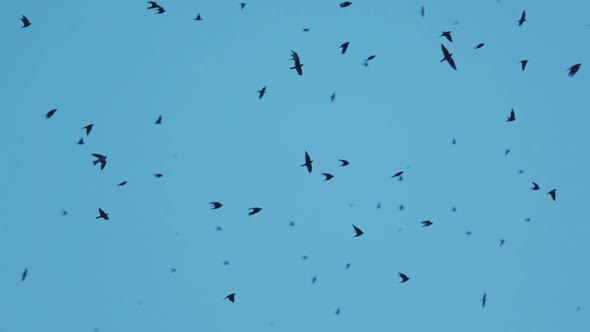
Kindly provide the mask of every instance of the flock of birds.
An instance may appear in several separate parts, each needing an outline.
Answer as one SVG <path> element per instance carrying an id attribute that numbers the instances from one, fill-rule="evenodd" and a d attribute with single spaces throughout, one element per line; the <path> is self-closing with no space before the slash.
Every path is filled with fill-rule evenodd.
<path id="1" fill-rule="evenodd" d="M 295 71 L 297 75 L 303 76 L 303 63 L 297 52 L 291 50 L 291 60 L 294 62 L 290 69 Z M 457 66 L 453 57 L 453 55 L 445 45 L 441 43 L 441 47 L 443 58 L 439 61 L 448 63 L 453 70 L 457 70 Z M 104 170 L 107 165 L 107 155 L 98 153 L 91 153 L 95 159 L 91 162 L 95 165 L 100 165 L 100 170 Z M 149 5 L 147 9 L 155 11 L 156 16 L 166 13 L 166 9 L 156 2 L 152 1 L 148 1 Z M 313 168 L 312 166 L 313 160 L 306 150 L 304 156 L 304 161 L 301 167 L 305 167 L 308 173 L 312 173 Z M 579 63 L 573 65 L 567 69 L 569 77 L 573 77 L 580 70 L 581 64 Z M 109 220 L 109 214 L 99 206 L 97 219 Z M 443 31 L 439 37 L 444 37 L 449 43 L 453 42 L 452 31 Z M 27 28 L 31 27 L 32 23 L 24 14 L 21 18 L 22 24 L 22 28 Z M 212 211 L 223 208 L 223 202 L 213 201 L 210 203 Z M 248 214 L 250 216 L 255 215 L 264 210 L 260 207 L 250 207 Z M 360 237 L 365 233 L 357 226 L 352 224 L 354 233 L 353 237 Z M 341 44 L 339 48 L 342 55 L 346 54 L 349 46 L 350 42 L 346 42 Z M 505 122 L 513 122 L 517 119 L 514 109 L 512 109 Z M 89 124 L 81 128 L 85 130 L 85 136 L 90 135 L 94 127 L 94 124 Z M 400 283 L 407 283 L 411 278 L 406 274 L 399 272 Z M 517 20 L 518 26 L 522 26 L 526 21 L 526 11 L 522 11 L 521 17 Z M 266 85 L 257 91 L 259 100 L 266 95 Z M 403 181 L 403 171 L 398 171 L 390 177 Z M 232 303 L 236 301 L 236 293 L 233 292 L 224 297 Z M 58 109 L 52 109 L 44 115 L 46 119 L 52 118 L 56 113 Z M 554 202 L 556 199 L 556 188 L 546 192 Z M 335 178 L 333 174 L 323 172 L 324 181 L 329 181 Z M 482 307 L 485 307 L 487 300 L 487 293 L 484 292 L 480 300 Z M 350 165 L 350 161 L 343 159 L 339 159 L 340 167 L 345 167 Z M 422 227 L 428 227 L 433 225 L 433 221 L 428 220 L 421 221 Z M 528 60 L 520 60 L 521 70 L 525 72 Z M 348 0 L 339 4 L 340 8 L 346 8 L 352 5 Z M 532 182 L 531 190 L 537 191 L 542 188 L 536 183 Z M 24 282 L 28 275 L 27 267 L 21 275 L 21 280 Z M 364 65 L 367 66 L 369 61 L 374 59 L 376 55 L 371 55 L 365 59 Z M 162 125 L 162 116 L 160 115 L 155 122 L 156 125 Z M 81 137 L 77 143 L 81 145 L 85 144 L 84 137 Z M 486 44 L 480 43 L 473 48 L 477 49 L 481 48 Z M 424 6 L 420 10 L 421 17 L 424 17 L 425 11 Z M 128 181 L 122 181 L 116 186 L 125 186 Z M 199 13 L 194 19 L 201 22 L 202 18 Z M 240 3 L 240 10 L 245 9 L 246 3 Z M 161 173 L 155 173 L 154 177 L 159 178 L 163 176 Z M 500 247 L 505 243 L 504 239 L 500 239 Z M 333 93 L 330 101 L 334 101 L 335 96 Z M 335 313 L 340 314 L 340 308 Z M 68 212 L 64 211 L 64 215 Z"/>

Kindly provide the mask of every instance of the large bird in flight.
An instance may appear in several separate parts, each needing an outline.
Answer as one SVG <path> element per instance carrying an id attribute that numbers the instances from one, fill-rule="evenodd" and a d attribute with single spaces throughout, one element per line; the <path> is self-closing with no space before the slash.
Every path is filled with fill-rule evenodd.
<path id="1" fill-rule="evenodd" d="M 442 44 L 441 43 L 441 47 L 444 57 L 440 62 L 447 61 L 451 67 L 455 70 L 457 70 L 455 63 L 452 57 L 452 53 L 449 52 L 446 47 Z"/>
<path id="2" fill-rule="evenodd" d="M 94 166 L 95 165 L 99 163 L 101 164 L 101 169 L 102 171 L 105 167 L 107 162 L 106 160 L 106 156 L 100 154 L 94 153 L 92 153 L 92 156 L 96 157 L 97 159 L 93 161 Z"/>
<path id="3" fill-rule="evenodd" d="M 300 59 L 298 55 L 295 51 L 292 51 L 292 59 L 294 62 L 294 66 L 289 69 L 296 69 L 297 72 L 301 77 L 302 73 L 302 68 L 303 64 L 300 61 Z"/>
<path id="4" fill-rule="evenodd" d="M 451 36 L 451 31 L 442 31 L 442 34 L 438 37 L 442 37 L 444 36 L 449 42 L 453 42 L 452 35 Z"/>
<path id="5" fill-rule="evenodd" d="M 523 24 L 526 20 L 526 12 L 524 9 L 523 11 L 520 18 L 517 22 L 518 22 L 518 26 L 522 26 Z"/>
<path id="6" fill-rule="evenodd" d="M 581 63 L 571 66 L 568 70 L 568 76 L 572 77 L 577 73 L 581 66 Z"/>
<path id="7" fill-rule="evenodd" d="M 410 279 L 406 274 L 402 273 L 398 273 L 399 277 L 403 280 L 400 281 L 400 283 L 404 283 L 408 281 Z"/>
<path id="8" fill-rule="evenodd" d="M 50 110 L 47 114 L 46 112 L 45 119 L 49 119 L 56 113 L 57 109 L 54 109 Z"/>
<path id="9" fill-rule="evenodd" d="M 101 218 L 105 220 L 109 220 L 108 213 L 107 213 L 100 208 L 98 209 L 99 211 L 99 216 L 96 217 L 96 219 L 97 219 Z"/>
<path id="10" fill-rule="evenodd" d="M 228 295 L 223 299 L 227 299 L 233 303 L 235 302 L 235 293 L 232 293 Z"/>
<path id="11" fill-rule="evenodd" d="M 351 42 L 346 42 L 342 44 L 339 48 L 343 49 L 341 51 L 341 53 L 343 56 L 346 52 L 350 43 Z"/>
<path id="12" fill-rule="evenodd" d="M 512 122 L 516 120 L 515 113 L 513 109 L 512 108 L 510 114 L 507 118 L 506 122 Z"/>
<path id="13" fill-rule="evenodd" d="M 24 25 L 20 28 L 25 28 L 31 25 L 30 21 L 29 20 L 26 16 L 22 15 L 21 20 L 23 24 Z"/>

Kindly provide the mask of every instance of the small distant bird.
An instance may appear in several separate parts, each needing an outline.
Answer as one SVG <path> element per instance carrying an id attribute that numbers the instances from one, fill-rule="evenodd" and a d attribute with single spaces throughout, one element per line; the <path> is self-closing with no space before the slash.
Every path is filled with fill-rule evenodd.
<path id="1" fill-rule="evenodd" d="M 340 313 L 340 308 L 337 308 L 335 312 L 336 315 L 339 315 Z"/>
<path id="2" fill-rule="evenodd" d="M 482 308 L 484 308 L 486 304 L 487 298 L 487 294 L 488 293 L 484 292 L 483 297 L 481 299 L 482 304 Z"/>
<path id="3" fill-rule="evenodd" d="M 499 244 L 500 248 L 505 242 L 505 240 L 504 239 L 500 239 L 500 246 Z"/>
<path id="4" fill-rule="evenodd" d="M 427 221 L 423 221 L 421 222 L 423 226 L 421 227 L 427 227 L 432 225 L 433 223 L 429 220 L 425 220 Z"/>
<path id="5" fill-rule="evenodd" d="M 22 15 L 23 16 L 19 19 L 22 21 L 23 25 L 21 28 L 25 28 L 31 25 L 30 21 L 29 20 L 26 16 Z"/>
<path id="6" fill-rule="evenodd" d="M 312 161 L 309 155 L 306 150 L 305 155 L 305 163 L 301 165 L 301 167 L 306 166 L 307 169 L 310 174 L 312 171 Z"/>
<path id="7" fill-rule="evenodd" d="M 333 178 L 334 176 L 331 174 L 327 173 L 323 173 L 321 174 L 325 176 L 324 182 L 325 181 L 327 181 Z"/>
<path id="8" fill-rule="evenodd" d="M 451 144 L 456 145 L 456 140 L 457 139 L 453 138 Z"/>
<path id="9" fill-rule="evenodd" d="M 292 59 L 294 62 L 294 66 L 289 69 L 296 69 L 298 75 L 302 76 L 302 68 L 303 64 L 301 64 L 300 59 L 298 55 L 295 51 L 291 51 L 292 53 Z"/>
<path id="10" fill-rule="evenodd" d="M 377 56 L 375 55 L 371 55 L 368 57 L 367 58 L 364 63 L 364 66 L 368 66 L 368 62 L 371 60 L 372 60 Z"/>
<path id="11" fill-rule="evenodd" d="M 346 160 L 340 159 L 339 160 L 341 163 L 340 167 L 341 165 L 341 167 L 344 166 L 348 166 L 349 164 L 350 163 Z"/>
<path id="12" fill-rule="evenodd" d="M 456 212 L 456 208 L 454 205 L 451 210 L 452 212 Z"/>
<path id="13" fill-rule="evenodd" d="M 451 67 L 455 70 L 457 70 L 456 65 L 453 58 L 452 57 L 452 53 L 449 52 L 443 44 L 441 44 L 441 47 L 444 57 L 440 62 L 447 61 Z"/>
<path id="14" fill-rule="evenodd" d="M 240 3 L 240 9 L 243 10 L 245 8 L 246 4 L 247 3 L 242 3 L 244 2 Z"/>
<path id="15" fill-rule="evenodd" d="M 289 224 L 289 226 L 294 227 L 295 225 L 296 224 L 292 221 L 290 221 Z"/>
<path id="16" fill-rule="evenodd" d="M 312 279 L 312 284 L 316 284 L 315 283 L 317 280 L 317 276 L 314 276 Z"/>
<path id="17" fill-rule="evenodd" d="M 263 209 L 259 207 L 252 207 L 254 208 L 249 208 L 249 210 L 251 210 L 248 214 L 249 216 L 250 214 L 250 216 L 258 213 Z"/>
<path id="18" fill-rule="evenodd" d="M 307 260 L 309 258 L 307 257 L 309 256 L 306 255 L 302 256 L 303 261 L 304 260 Z"/>
<path id="19" fill-rule="evenodd" d="M 264 95 L 266 91 L 266 87 L 265 85 L 262 89 L 257 91 L 259 94 L 259 99 L 261 99 Z"/>
<path id="20" fill-rule="evenodd" d="M 402 171 L 400 171 L 396 173 L 392 176 L 390 177 L 393 178 L 398 177 L 402 175 L 404 172 Z"/>
<path id="21" fill-rule="evenodd" d="M 100 154 L 94 153 L 90 154 L 95 157 L 97 159 L 93 161 L 94 166 L 95 165 L 99 163 L 101 164 L 101 169 L 102 171 L 105 167 L 107 162 L 106 160 L 106 156 Z"/>
<path id="22" fill-rule="evenodd" d="M 556 189 L 554 189 L 550 191 L 546 194 L 549 194 L 554 202 L 555 200 L 556 202 Z"/>
<path id="23" fill-rule="evenodd" d="M 159 125 L 162 124 L 162 117 L 160 114 L 159 116 L 155 122 L 155 124 Z"/>
<path id="24" fill-rule="evenodd" d="M 212 205 L 212 210 L 214 209 L 218 209 L 222 207 L 223 205 L 222 203 L 218 202 L 210 202 L 211 207 Z"/>
<path id="25" fill-rule="evenodd" d="M 50 110 L 47 114 L 46 112 L 45 119 L 49 119 L 50 118 L 54 115 L 57 110 L 58 109 L 54 109 Z"/>
<path id="26" fill-rule="evenodd" d="M 154 177 L 159 178 L 163 177 L 163 174 L 159 173 L 157 173 L 153 175 Z"/>
<path id="27" fill-rule="evenodd" d="M 157 13 L 155 14 L 163 14 L 166 10 L 162 7 L 158 5 L 156 9 L 157 9 Z"/>
<path id="28" fill-rule="evenodd" d="M 194 20 L 199 21 L 203 20 L 202 19 L 199 13 L 196 18 Z"/>
<path id="29" fill-rule="evenodd" d="M 509 118 L 508 116 L 506 122 L 511 122 L 516 120 L 515 113 L 513 109 L 512 108 L 509 116 Z"/>
<path id="30" fill-rule="evenodd" d="M 21 282 L 22 282 L 26 279 L 28 272 L 28 268 L 24 268 L 26 269 L 22 272 L 21 277 Z"/>
<path id="31" fill-rule="evenodd" d="M 341 53 L 343 56 L 346 52 L 350 43 L 351 42 L 346 42 L 341 45 L 338 47 L 342 49 L 341 52 Z"/>
<path id="32" fill-rule="evenodd" d="M 335 95 L 336 97 L 335 93 L 332 93 L 331 97 L 330 95 L 330 100 L 332 103 L 335 99 Z"/>
<path id="33" fill-rule="evenodd" d="M 121 182 L 116 186 L 123 186 L 127 184 L 127 181 L 123 181 Z"/>
<path id="34" fill-rule="evenodd" d="M 222 263 L 226 266 L 229 265 L 229 261 L 225 260 L 227 261 L 225 261 Z"/>
<path id="35" fill-rule="evenodd" d="M 400 283 L 404 283 L 408 281 L 410 279 L 406 274 L 402 273 L 398 273 L 399 277 L 403 280 L 400 281 Z"/>
<path id="36" fill-rule="evenodd" d="M 77 143 L 79 145 L 83 145 L 84 143 L 83 137 L 82 139 L 81 137 Z"/>
<path id="37" fill-rule="evenodd" d="M 223 299 L 227 299 L 233 303 L 235 302 L 235 293 L 232 293 L 228 295 Z"/>
<path id="38" fill-rule="evenodd" d="M 105 220 L 109 220 L 108 214 L 100 208 L 98 208 L 99 212 L 99 216 L 96 217 L 96 219 L 97 219 L 101 218 Z"/>
<path id="39" fill-rule="evenodd" d="M 466 231 L 466 235 L 470 235 L 473 233 L 470 231 Z"/>
<path id="40" fill-rule="evenodd" d="M 352 225 L 355 231 L 355 236 L 353 237 L 358 237 L 364 234 L 364 232 L 359 228 L 354 225 Z"/>
<path id="41" fill-rule="evenodd" d="M 528 61 L 529 60 L 521 60 L 519 63 L 521 64 L 521 68 L 523 72 L 524 71 L 527 65 Z"/>
<path id="42" fill-rule="evenodd" d="M 346 1 L 341 3 L 340 2 L 340 7 L 343 8 L 350 6 L 352 3 L 348 1 Z"/>
<path id="43" fill-rule="evenodd" d="M 540 188 L 540 187 L 537 183 L 533 182 L 532 181 L 533 187 L 532 186 L 531 190 L 539 190 Z"/>
<path id="44" fill-rule="evenodd" d="M 451 36 L 451 31 L 442 31 L 442 34 L 438 37 L 442 37 L 444 36 L 449 42 L 453 42 L 452 35 Z"/>
<path id="45" fill-rule="evenodd" d="M 86 131 L 86 135 L 88 136 L 93 128 L 94 124 L 90 124 L 86 126 L 81 128 L 81 129 L 85 129 Z"/>
<path id="46" fill-rule="evenodd" d="M 62 216 L 67 216 L 68 215 L 68 211 L 64 210 L 62 210 Z"/>
<path id="47" fill-rule="evenodd" d="M 302 31 L 304 32 L 308 32 L 311 30 L 308 28 L 303 28 Z"/>
<path id="48" fill-rule="evenodd" d="M 577 73 L 581 66 L 581 63 L 577 64 L 576 64 L 570 67 L 568 70 L 569 71 L 568 76 L 572 77 Z"/>
<path id="49" fill-rule="evenodd" d="M 150 1 L 147 2 L 150 4 L 150 7 L 146 8 L 149 9 L 157 9 L 159 6 L 156 2 Z"/>
<path id="50" fill-rule="evenodd" d="M 376 207 L 376 209 L 380 209 L 381 208 L 381 204 L 379 201 Z"/>
<path id="51" fill-rule="evenodd" d="M 217 231 L 222 231 L 222 228 L 218 226 L 216 228 Z"/>
<path id="52" fill-rule="evenodd" d="M 425 14 L 425 8 L 426 7 L 422 6 L 421 7 L 420 13 L 422 18 L 424 18 Z"/>
<path id="53" fill-rule="evenodd" d="M 347 263 L 345 266 L 345 270 L 348 270 L 350 268 L 351 264 L 352 263 Z"/>
<path id="54" fill-rule="evenodd" d="M 401 211 L 405 209 L 403 208 L 405 208 L 403 204 L 400 204 L 398 207 L 398 209 Z"/>
<path id="55" fill-rule="evenodd" d="M 526 20 L 526 12 L 524 9 L 519 20 L 517 21 L 519 26 L 521 26 Z"/>
<path id="56" fill-rule="evenodd" d="M 477 44 L 474 48 L 474 49 L 478 49 L 482 48 L 485 44 L 486 43 L 481 43 Z"/>
<path id="57" fill-rule="evenodd" d="M 526 218 L 525 219 L 526 222 L 530 222 L 531 220 L 532 219 L 528 217 Z"/>
<path id="58" fill-rule="evenodd" d="M 505 153 L 505 156 L 509 154 L 511 151 L 510 149 L 506 149 L 504 155 Z"/>

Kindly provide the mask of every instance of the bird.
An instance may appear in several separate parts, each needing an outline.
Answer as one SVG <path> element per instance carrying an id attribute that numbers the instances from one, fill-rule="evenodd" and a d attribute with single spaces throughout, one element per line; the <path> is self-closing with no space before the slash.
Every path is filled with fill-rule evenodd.
<path id="1" fill-rule="evenodd" d="M 376 209 L 380 209 L 381 208 L 381 204 L 379 201 L 376 207 Z"/>
<path id="2" fill-rule="evenodd" d="M 199 21 L 203 20 L 202 19 L 199 13 L 194 20 Z"/>
<path id="3" fill-rule="evenodd" d="M 400 281 L 400 283 L 404 283 L 408 281 L 410 279 L 406 274 L 400 272 L 399 274 L 398 272 L 399 277 L 403 280 Z"/>
<path id="4" fill-rule="evenodd" d="M 81 137 L 77 143 L 79 145 L 83 145 L 84 143 L 83 137 L 82 139 Z"/>
<path id="5" fill-rule="evenodd" d="M 354 225 L 352 225 L 355 231 L 355 236 L 353 237 L 358 237 L 364 234 L 364 232 L 359 228 Z"/>
<path id="6" fill-rule="evenodd" d="M 421 227 L 427 227 L 432 225 L 433 223 L 429 220 L 425 220 L 427 221 L 423 221 L 421 222 L 423 226 Z"/>
<path id="7" fill-rule="evenodd" d="M 47 114 L 46 112 L 45 119 L 49 119 L 50 118 L 56 113 L 57 109 L 54 109 L 50 110 Z"/>
<path id="8" fill-rule="evenodd" d="M 265 85 L 262 89 L 257 91 L 259 94 L 259 99 L 261 99 L 264 95 L 266 92 L 266 87 Z"/>
<path id="9" fill-rule="evenodd" d="M 555 200 L 556 202 L 556 189 L 554 189 L 550 191 L 546 194 L 549 194 L 554 202 Z"/>
<path id="10" fill-rule="evenodd" d="M 155 124 L 159 125 L 162 124 L 162 117 L 160 114 L 159 116 L 155 122 Z"/>
<path id="11" fill-rule="evenodd" d="M 235 293 L 232 293 L 228 295 L 223 299 L 227 299 L 231 302 L 234 303 L 235 301 Z"/>
<path id="12" fill-rule="evenodd" d="M 509 154 L 511 151 L 510 149 L 506 149 L 504 155 L 505 153 L 505 156 Z"/>
<path id="13" fill-rule="evenodd" d="M 335 312 L 336 315 L 339 315 L 340 313 L 340 308 L 337 308 Z"/>
<path id="14" fill-rule="evenodd" d="M 483 297 L 481 299 L 482 304 L 482 308 L 484 308 L 486 304 L 487 298 L 487 294 L 488 293 L 484 292 Z"/>
<path id="15" fill-rule="evenodd" d="M 331 174 L 327 173 L 323 173 L 321 174 L 325 176 L 324 182 L 325 181 L 327 181 L 333 178 L 334 176 Z"/>
<path id="16" fill-rule="evenodd" d="M 310 157 L 307 151 L 305 153 L 305 163 L 301 165 L 301 167 L 306 166 L 307 169 L 310 174 L 312 171 L 312 164 L 313 162 Z"/>
<path id="17" fill-rule="evenodd" d="M 315 284 L 317 280 L 317 276 L 314 276 L 312 279 L 312 284 Z"/>
<path id="18" fill-rule="evenodd" d="M 451 212 L 456 212 L 456 208 L 454 205 L 451 210 Z"/>
<path id="19" fill-rule="evenodd" d="M 100 154 L 94 153 L 92 153 L 92 156 L 96 157 L 97 159 L 93 161 L 94 166 L 95 165 L 99 163 L 101 164 L 100 170 L 101 169 L 102 171 L 105 167 L 107 162 L 106 160 L 106 156 Z"/>
<path id="20" fill-rule="evenodd" d="M 348 1 L 346 1 L 341 3 L 338 5 L 342 8 L 344 8 L 350 6 L 352 3 Z"/>
<path id="21" fill-rule="evenodd" d="M 424 18 L 425 14 L 425 8 L 426 7 L 422 6 L 421 7 L 420 13 L 422 18 Z"/>
<path id="22" fill-rule="evenodd" d="M 150 4 L 150 7 L 146 8 L 149 9 L 157 9 L 159 6 L 156 2 L 150 1 L 147 2 Z"/>
<path id="23" fill-rule="evenodd" d="M 154 177 L 159 178 L 163 177 L 163 174 L 159 173 L 157 173 L 153 175 Z"/>
<path id="24" fill-rule="evenodd" d="M 350 43 L 351 42 L 346 42 L 342 44 L 338 47 L 342 49 L 341 52 L 341 53 L 343 56 L 346 52 Z"/>
<path id="25" fill-rule="evenodd" d="M 505 242 L 505 240 L 504 239 L 500 239 L 500 245 L 498 246 L 502 246 Z"/>
<path id="26" fill-rule="evenodd" d="M 101 218 L 105 220 L 109 220 L 108 214 L 100 208 L 98 208 L 99 212 L 99 216 L 96 217 L 96 219 L 97 219 Z"/>
<path id="27" fill-rule="evenodd" d="M 568 76 L 572 77 L 577 73 L 581 66 L 581 62 L 570 67 L 568 70 L 569 71 Z"/>
<path id="28" fill-rule="evenodd" d="M 392 176 L 390 177 L 393 178 L 398 177 L 402 175 L 404 172 L 402 171 L 400 171 L 396 173 Z"/>
<path id="29" fill-rule="evenodd" d="M 364 63 L 364 66 L 368 66 L 368 61 L 372 60 L 377 56 L 375 55 L 371 55 L 368 57 L 367 58 Z"/>
<path id="30" fill-rule="evenodd" d="M 509 116 L 509 118 L 508 116 L 506 122 L 511 122 L 516 120 L 515 113 L 513 109 L 512 108 Z"/>
<path id="31" fill-rule="evenodd" d="M 531 190 L 539 190 L 540 188 L 540 187 L 537 183 L 533 182 L 532 181 L 533 187 L 532 186 Z"/>
<path id="32" fill-rule="evenodd" d="M 302 31 L 304 32 L 308 32 L 311 30 L 308 28 L 303 28 Z"/>
<path id="33" fill-rule="evenodd" d="M 351 264 L 352 263 L 346 263 L 345 268 L 345 270 L 348 270 L 350 268 Z"/>
<path id="34" fill-rule="evenodd" d="M 520 18 L 517 22 L 518 22 L 518 26 L 522 26 L 522 25 L 526 20 L 526 12 L 524 9 L 523 11 Z"/>
<path id="35" fill-rule="evenodd" d="M 218 209 L 222 207 L 223 205 L 222 203 L 218 202 L 210 202 L 211 207 L 212 205 L 212 210 L 214 209 Z"/>
<path id="36" fill-rule="evenodd" d="M 442 62 L 446 60 L 449 64 L 454 70 L 457 70 L 454 60 L 452 57 L 452 53 L 449 53 L 449 52 L 443 44 L 441 44 L 441 47 L 444 57 L 440 62 Z"/>
<path id="37" fill-rule="evenodd" d="M 68 215 L 68 211 L 66 210 L 62 210 L 62 216 L 67 216 Z"/>
<path id="38" fill-rule="evenodd" d="M 451 142 L 451 144 L 456 145 L 456 140 L 454 137 Z"/>
<path id="39" fill-rule="evenodd" d="M 332 103 L 335 99 L 335 95 L 336 97 L 335 93 L 332 93 L 331 97 L 330 95 L 330 100 Z"/>
<path id="40" fill-rule="evenodd" d="M 481 43 L 477 44 L 474 48 L 474 49 L 478 49 L 482 48 L 485 44 L 486 43 Z"/>
<path id="41" fill-rule="evenodd" d="M 81 129 L 85 129 L 86 131 L 86 135 L 88 136 L 93 128 L 94 124 L 90 124 L 86 126 L 81 128 Z"/>
<path id="42" fill-rule="evenodd" d="M 21 282 L 24 282 L 25 278 L 26 279 L 28 272 L 28 268 L 24 268 L 26 269 L 22 272 L 21 277 Z"/>
<path id="43" fill-rule="evenodd" d="M 296 69 L 296 71 L 298 74 L 298 75 L 302 76 L 302 68 L 303 64 L 301 64 L 300 59 L 298 55 L 295 51 L 291 51 L 292 53 L 292 59 L 294 62 L 294 66 L 289 69 Z"/>
<path id="44" fill-rule="evenodd" d="M 27 17 L 23 15 L 22 16 L 20 19 L 22 21 L 23 25 L 21 28 L 25 28 L 31 25 L 31 23 Z"/>
<path id="45" fill-rule="evenodd" d="M 249 210 L 252 210 L 247 214 L 250 216 L 258 213 L 263 209 L 259 207 L 252 207 L 254 208 L 249 208 Z"/>
<path id="46" fill-rule="evenodd" d="M 294 227 L 295 225 L 294 221 L 290 221 L 289 224 L 289 226 Z"/>
<path id="47" fill-rule="evenodd" d="M 157 11 L 156 15 L 159 14 L 163 14 L 166 10 L 162 7 L 158 5 L 156 9 L 157 9 Z"/>
<path id="48" fill-rule="evenodd" d="M 240 9 L 243 10 L 245 8 L 246 4 L 247 3 L 242 3 L 244 2 L 240 3 Z"/>
<path id="49" fill-rule="evenodd" d="M 438 37 L 442 37 L 444 36 L 449 42 L 453 42 L 452 35 L 451 36 L 451 31 L 442 31 L 442 34 Z"/>
<path id="50" fill-rule="evenodd" d="M 521 68 L 523 72 L 524 71 L 528 62 L 528 60 L 522 60 L 519 63 L 521 64 Z"/>
<path id="51" fill-rule="evenodd" d="M 123 181 L 118 184 L 116 185 L 119 186 L 123 186 L 127 184 L 127 181 Z"/>
<path id="52" fill-rule="evenodd" d="M 341 165 L 338 165 L 342 167 L 343 166 L 348 166 L 349 164 L 350 163 L 346 160 L 340 159 L 339 160 L 341 163 Z"/>

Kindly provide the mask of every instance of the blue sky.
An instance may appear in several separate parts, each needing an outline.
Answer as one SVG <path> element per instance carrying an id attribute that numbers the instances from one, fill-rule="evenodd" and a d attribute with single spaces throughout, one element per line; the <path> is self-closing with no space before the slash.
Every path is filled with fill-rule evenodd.
<path id="1" fill-rule="evenodd" d="M 238 1 L 160 1 L 166 12 L 156 16 L 145 1 L 47 1 L 7 0 L 0 15 L 0 29 L 4 47 L 0 55 L 3 120 L 1 124 L 0 223 L 0 331 L 280 331 L 323 330 L 584 331 L 590 324 L 587 256 L 589 227 L 586 215 L 588 176 L 588 74 L 589 5 L 583 1 L 352 1 L 351 7 L 339 8 L 339 1 L 249 1 L 242 11 Z M 452 52 L 458 71 L 441 62 L 441 42 Z M 291 50 L 298 52 L 303 64 L 303 77 L 292 70 Z M 92 152 L 108 156 L 104 171 L 92 165 Z M 307 150 L 314 161 L 311 175 L 301 166 Z M 580 62 L 583 66 L 573 78 L 566 69 Z M 95 219 L 99 207 L 109 213 L 110 220 Z M 453 44 L 439 36 L 444 29 L 452 31 Z M 33 25 L 22 30 L 20 16 L 27 16 Z M 407 273 L 411 280 L 400 285 L 397 272 Z M 248 207 L 263 207 L 261 213 L 248 217 Z M 337 47 L 347 41 L 351 43 L 345 56 Z M 223 202 L 222 209 L 210 210 L 210 201 Z M 353 223 L 366 233 L 354 239 Z M 528 19 L 520 28 L 517 23 L 523 9 Z M 92 122 L 95 127 L 87 137 L 82 127 Z M 259 101 L 257 91 L 265 85 L 268 93 Z M 323 182 L 322 171 L 334 174 L 333 180 Z M 485 291 L 489 300 L 482 310 L 480 299 Z M 513 108 L 517 121 L 504 122 Z M 403 182 L 389 177 L 403 170 Z M 542 186 L 538 192 L 530 190 L 532 180 Z M 347 159 L 351 165 L 339 168 L 338 159 Z M 546 193 L 557 187 L 555 203 Z M 48 120 L 44 114 L 56 107 L 58 111 Z M 377 55 L 366 67 L 362 64 L 369 55 Z M 518 61 L 530 60 L 524 73 Z M 223 298 L 236 292 L 235 304 Z M 420 227 L 423 220 L 434 221 L 431 227 Z M 163 125 L 153 124 L 161 114 Z M 25 267 L 29 276 L 20 282 Z"/>

